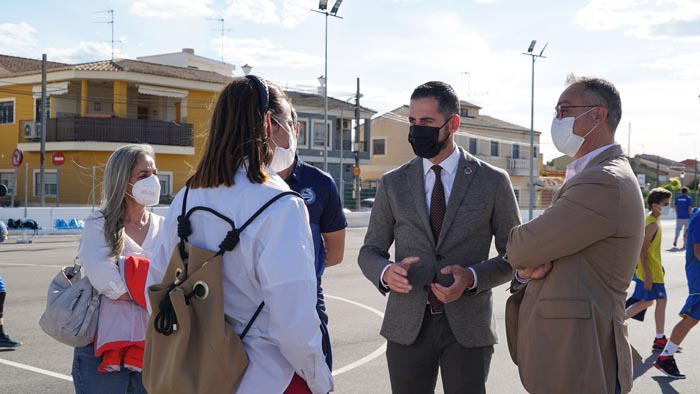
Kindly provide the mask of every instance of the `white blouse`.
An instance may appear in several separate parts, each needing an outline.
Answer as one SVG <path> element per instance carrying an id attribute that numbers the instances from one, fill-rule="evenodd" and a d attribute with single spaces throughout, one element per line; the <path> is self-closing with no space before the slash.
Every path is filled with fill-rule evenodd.
<path id="1" fill-rule="evenodd" d="M 282 393 L 289 384 L 295 372 L 305 380 L 313 393 L 328 393 L 333 387 L 333 379 L 322 352 L 320 322 L 316 310 L 316 277 L 314 267 L 314 251 L 307 210 L 302 200 L 293 196 L 285 196 L 271 205 L 240 234 L 240 242 L 234 250 L 223 254 L 224 312 L 235 320 L 233 328 L 239 335 L 263 300 L 265 305 L 243 341 L 250 363 L 234 393 Z M 289 188 L 280 177 L 274 175 L 265 184 L 253 184 L 247 178 L 244 169 L 239 169 L 234 176 L 235 186 L 189 190 L 186 209 L 199 205 L 211 208 L 233 220 L 238 228 L 254 214 L 266 201 Z M 179 240 L 177 236 L 177 218 L 180 214 L 184 191 L 179 192 L 168 211 L 157 247 L 152 256 L 147 286 L 161 282 L 171 256 Z M 228 223 L 207 212 L 197 211 L 190 216 L 192 232 L 188 242 L 200 248 L 215 251 L 231 227 Z"/>
<path id="2" fill-rule="evenodd" d="M 127 287 L 120 273 L 116 258 L 110 256 L 111 250 L 104 236 L 104 218 L 101 212 L 94 212 L 85 219 L 85 224 L 79 249 L 78 256 L 83 266 L 85 274 L 89 279 L 94 288 L 100 293 L 112 299 L 116 299 L 127 292 Z M 150 222 L 144 243 L 140 245 L 125 234 L 125 243 L 123 256 L 141 256 L 149 258 L 156 245 L 156 237 L 162 225 L 164 217 L 151 213 Z"/>

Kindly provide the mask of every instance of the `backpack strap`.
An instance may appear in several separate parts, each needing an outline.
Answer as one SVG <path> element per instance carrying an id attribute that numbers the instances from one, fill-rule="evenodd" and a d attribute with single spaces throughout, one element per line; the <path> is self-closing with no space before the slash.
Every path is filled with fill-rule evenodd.
<path id="1" fill-rule="evenodd" d="M 177 229 L 177 233 L 180 240 L 178 247 L 180 255 L 185 265 L 185 270 L 187 267 L 187 261 L 189 257 L 184 244 L 188 241 L 189 234 L 190 236 L 192 232 L 189 220 L 186 216 L 186 207 L 188 194 L 189 190 L 189 186 L 187 185 L 184 193 L 182 205 L 181 214 L 177 218 L 178 225 Z"/>
<path id="2" fill-rule="evenodd" d="M 287 195 L 292 195 L 302 198 L 299 194 L 293 191 L 286 191 L 278 194 L 269 200 L 254 213 L 240 228 L 236 228 L 234 221 L 226 216 L 211 208 L 203 206 L 196 206 L 187 211 L 186 204 L 189 190 L 189 186 L 186 186 L 182 206 L 181 215 L 177 217 L 178 225 L 177 233 L 180 240 L 178 246 L 179 252 L 185 267 L 185 276 L 187 273 L 187 263 L 188 255 L 185 245 L 192 232 L 190 221 L 190 216 L 197 211 L 201 211 L 208 212 L 229 223 L 232 229 L 227 234 L 219 246 L 219 250 L 216 254 L 217 256 L 222 255 L 226 252 L 234 250 L 240 240 L 240 233 L 246 228 L 264 211 L 277 200 Z M 160 311 L 154 319 L 154 325 L 155 331 L 164 335 L 170 335 L 174 330 L 177 320 L 168 295 L 160 302 Z M 246 335 L 252 326 L 266 303 L 262 301 L 242 332 L 239 336 L 242 340 Z M 187 298 L 191 297 L 195 290 L 194 288 L 191 293 L 187 295 Z M 171 289 L 175 287 L 174 283 L 171 287 Z"/>
<path id="3" fill-rule="evenodd" d="M 178 217 L 178 235 L 180 238 L 180 243 L 182 246 L 192 232 L 190 224 L 190 217 L 194 212 L 199 211 L 208 212 L 225 221 L 232 227 L 220 244 L 219 249 L 216 255 L 222 255 L 226 252 L 231 251 L 236 247 L 240 240 L 240 233 L 246 228 L 264 211 L 275 202 L 286 195 L 293 195 L 302 198 L 298 193 L 291 191 L 286 191 L 278 194 L 269 200 L 254 213 L 240 228 L 236 228 L 235 222 L 228 217 L 211 208 L 203 206 L 196 206 L 192 208 L 184 214 Z M 183 213 L 185 209 L 183 200 Z M 185 198 L 188 195 L 186 190 Z"/>

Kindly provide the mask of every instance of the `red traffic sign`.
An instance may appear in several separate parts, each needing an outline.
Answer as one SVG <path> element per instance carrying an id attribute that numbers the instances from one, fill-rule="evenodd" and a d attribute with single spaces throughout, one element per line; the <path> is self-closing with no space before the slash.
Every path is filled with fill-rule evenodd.
<path id="1" fill-rule="evenodd" d="M 63 165 L 65 161 L 65 157 L 63 153 L 59 152 L 54 152 L 51 158 L 52 162 L 55 166 L 59 166 Z"/>
<path id="2" fill-rule="evenodd" d="M 15 167 L 19 167 L 21 164 L 23 160 L 23 153 L 21 149 L 17 148 L 13 151 L 12 158 L 12 165 Z"/>

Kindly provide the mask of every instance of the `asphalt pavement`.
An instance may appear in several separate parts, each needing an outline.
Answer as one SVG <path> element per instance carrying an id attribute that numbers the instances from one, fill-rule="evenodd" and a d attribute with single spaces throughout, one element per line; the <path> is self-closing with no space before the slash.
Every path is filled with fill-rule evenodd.
<path id="1" fill-rule="evenodd" d="M 71 263 L 77 249 L 79 235 L 35 237 L 32 244 L 16 244 L 16 236 L 0 245 L 0 272 L 8 288 L 8 295 L 5 307 L 5 329 L 16 339 L 24 344 L 15 350 L 0 351 L 0 394 L 73 393 L 73 387 L 70 379 L 72 349 L 55 341 L 43 333 L 37 324 L 44 307 L 47 286 L 60 267 Z M 391 393 L 385 356 L 385 340 L 378 334 L 387 300 L 362 276 L 356 261 L 366 228 L 348 229 L 345 258 L 342 264 L 326 270 L 323 286 L 326 293 L 334 358 L 335 392 L 346 394 Z M 689 376 L 686 380 L 672 380 L 665 377 L 651 365 L 658 353 L 652 353 L 651 346 L 655 331 L 651 309 L 645 322 L 629 321 L 630 340 L 643 356 L 643 364 L 636 366 L 633 393 L 700 393 L 700 367 L 697 362 L 700 351 L 700 328 L 691 332 L 683 344 L 683 352 L 676 356 L 681 371 Z M 491 393 L 526 393 L 519 380 L 517 368 L 510 359 L 505 341 L 504 306 L 508 295 L 505 285 L 494 289 L 494 305 L 501 341 L 495 348 L 487 389 Z M 684 252 L 671 248 L 674 221 L 663 221 L 662 257 L 666 272 L 666 285 L 669 297 L 666 319 L 667 336 L 678 320 L 678 312 L 688 296 L 684 270 Z M 547 373 L 547 360 L 542 360 L 543 374 Z M 443 393 L 440 382 L 435 393 Z"/>

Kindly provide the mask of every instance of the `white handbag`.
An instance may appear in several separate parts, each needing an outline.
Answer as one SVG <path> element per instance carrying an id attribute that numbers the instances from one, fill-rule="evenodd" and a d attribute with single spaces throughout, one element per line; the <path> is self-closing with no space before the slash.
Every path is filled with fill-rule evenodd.
<path id="1" fill-rule="evenodd" d="M 82 277 L 81 266 L 76 259 L 73 266 L 63 267 L 49 285 L 46 308 L 40 319 L 39 324 L 45 333 L 60 342 L 73 347 L 83 347 L 93 342 L 97 328 L 100 301 L 99 294 L 92 286 L 87 277 Z"/>

